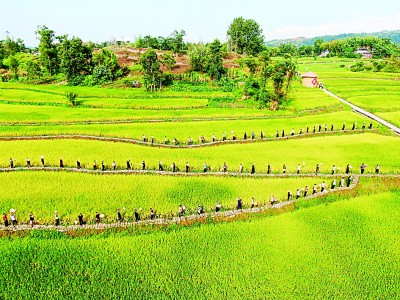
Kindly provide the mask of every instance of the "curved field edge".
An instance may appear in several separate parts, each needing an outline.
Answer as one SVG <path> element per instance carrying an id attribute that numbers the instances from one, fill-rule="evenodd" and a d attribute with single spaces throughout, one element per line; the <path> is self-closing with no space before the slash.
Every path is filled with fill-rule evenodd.
<path id="1" fill-rule="evenodd" d="M 92 168 L 94 160 L 98 160 L 98 166 L 103 161 L 109 170 L 112 162 L 116 162 L 118 169 L 126 169 L 126 161 L 130 159 L 132 168 L 139 170 L 143 167 L 141 165 L 144 160 L 148 170 L 158 169 L 158 165 L 161 160 L 165 168 L 169 168 L 174 161 L 179 169 L 184 171 L 187 161 L 193 171 L 202 171 L 204 162 L 213 171 L 220 171 L 225 161 L 229 172 L 237 172 L 241 163 L 244 168 L 244 172 L 249 172 L 253 163 L 257 166 L 255 171 L 265 173 L 269 163 L 273 173 L 282 173 L 283 163 L 287 168 L 287 173 L 296 173 L 299 163 L 303 173 L 314 173 L 316 164 L 320 164 L 320 173 L 330 173 L 333 165 L 343 173 L 348 163 L 353 167 L 352 172 L 358 172 L 362 163 L 368 164 L 366 173 L 373 173 L 376 165 L 381 164 L 381 173 L 400 173 L 400 162 L 398 158 L 398 152 L 400 141 L 397 137 L 380 135 L 371 133 L 354 135 L 331 136 L 302 139 L 282 140 L 271 142 L 228 145 L 217 147 L 212 147 L 189 149 L 174 149 L 150 147 L 119 143 L 109 143 L 98 141 L 64 140 L 16 141 L 6 141 L 0 142 L 0 157 L 4 157 L 0 163 L 0 167 L 9 167 L 9 158 L 13 158 L 15 166 L 26 166 L 26 158 L 30 158 L 32 165 L 40 166 L 40 157 L 44 154 L 46 164 L 52 166 L 58 166 L 60 157 L 64 159 L 64 166 L 75 167 L 78 159 L 80 160 L 82 167 Z"/>
<path id="2" fill-rule="evenodd" d="M 214 211 L 217 200 L 225 210 L 234 210 L 237 204 L 236 198 L 241 197 L 245 208 L 250 207 L 252 196 L 261 207 L 268 204 L 272 194 L 280 202 L 286 201 L 288 190 L 295 196 L 297 189 L 301 190 L 308 186 L 310 195 L 314 184 L 320 184 L 325 181 L 328 189 L 332 180 L 336 179 L 338 186 L 340 177 L 330 178 L 321 177 L 317 178 L 308 177 L 274 178 L 224 177 L 218 176 L 201 177 L 159 176 L 154 175 L 132 176 L 102 176 L 74 173 L 39 173 L 19 172 L 17 173 L 0 173 L 0 178 L 4 186 L 3 192 L 0 196 L 0 207 L 7 212 L 12 208 L 17 210 L 17 216 L 20 223 L 26 224 L 30 212 L 34 213 L 39 224 L 52 224 L 54 211 L 58 211 L 63 224 L 73 224 L 79 213 L 83 213 L 85 218 L 89 222 L 93 222 L 96 211 L 104 214 L 103 222 L 116 222 L 116 210 L 120 208 L 125 221 L 132 221 L 133 211 L 137 208 L 143 220 L 149 217 L 149 211 L 152 207 L 160 217 L 169 217 L 177 215 L 179 204 L 187 207 L 187 215 L 197 213 L 197 205 L 202 205 L 206 211 Z"/>
<path id="3" fill-rule="evenodd" d="M 37 299 L 60 297 L 74 297 L 91 299 L 100 293 L 105 298 L 125 297 L 162 299 L 167 298 L 186 298 L 195 299 L 214 298 L 245 299 L 275 298 L 283 299 L 306 298 L 399 298 L 400 228 L 397 221 L 400 217 L 400 192 L 388 192 L 376 195 L 365 196 L 268 218 L 239 222 L 157 231 L 133 236 L 126 232 L 109 235 L 73 239 L 62 234 L 50 232 L 33 233 L 27 238 L 0 239 L 0 284 L 4 299 L 29 295 Z M 14 272 L 11 281 L 8 272 L 11 268 Z"/>
<path id="4" fill-rule="evenodd" d="M 233 131 L 238 139 L 243 139 L 245 131 L 250 139 L 251 133 L 255 133 L 256 138 L 260 137 L 261 131 L 263 131 L 264 137 L 275 137 L 278 130 L 281 137 L 283 129 L 287 137 L 294 128 L 296 135 L 302 129 L 305 134 L 308 126 L 309 132 L 313 133 L 313 128 L 315 125 L 318 132 L 318 125 L 322 125 L 322 131 L 324 132 L 323 124 L 327 124 L 327 131 L 331 131 L 331 125 L 334 125 L 334 131 L 340 131 L 345 123 L 345 128 L 350 130 L 354 122 L 358 123 L 356 129 L 361 129 L 365 121 L 367 128 L 372 121 L 373 128 L 384 132 L 384 127 L 373 121 L 350 111 L 343 111 L 318 115 L 305 116 L 294 118 L 282 118 L 258 120 L 204 121 L 191 122 L 187 121 L 177 122 L 144 123 L 126 124 L 100 124 L 25 126 L 21 125 L 5 126 L 0 126 L 0 136 L 11 136 L 56 135 L 62 135 L 66 134 L 75 135 L 92 135 L 109 137 L 132 138 L 141 141 L 144 134 L 150 140 L 153 135 L 155 143 L 164 143 L 166 137 L 171 144 L 174 137 L 182 144 L 186 144 L 189 137 L 193 139 L 195 143 L 200 143 L 199 139 L 203 135 L 206 141 L 212 141 L 212 136 L 214 133 L 216 140 L 221 140 L 225 131 L 227 139 L 231 139 Z"/>

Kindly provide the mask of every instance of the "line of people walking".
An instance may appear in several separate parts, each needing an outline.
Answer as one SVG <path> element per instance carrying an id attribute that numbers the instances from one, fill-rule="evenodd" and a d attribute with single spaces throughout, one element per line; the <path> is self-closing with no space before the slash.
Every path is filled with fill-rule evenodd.
<path id="1" fill-rule="evenodd" d="M 98 160 L 93 160 L 92 171 L 98 171 L 136 170 L 147 171 L 148 167 L 144 160 L 140 163 L 139 168 L 135 168 L 130 159 L 127 160 L 125 169 L 117 165 L 116 161 L 112 161 L 111 166 L 107 166 L 103 160 L 99 166 Z M 222 166 L 218 167 L 214 170 L 204 161 L 201 172 L 206 173 L 212 171 L 227 173 L 225 172 L 233 172 L 242 173 L 246 172 L 252 174 L 256 174 L 256 164 L 254 163 L 250 165 L 249 169 L 245 169 L 243 164 L 239 164 L 238 168 L 228 169 L 226 162 L 223 162 Z M 163 172 L 169 171 L 174 173 L 181 172 L 180 168 L 174 161 L 169 168 L 165 167 L 162 161 L 158 161 L 158 171 Z M 305 162 L 298 164 L 294 173 L 289 173 L 286 164 L 283 164 L 282 169 L 282 174 L 302 174 L 302 170 L 306 164 Z M 196 172 L 196 170 L 192 170 L 189 162 L 185 162 L 184 171 L 186 173 Z M 276 174 L 269 163 L 266 168 L 260 173 L 266 172 L 266 174 Z M 331 175 L 339 173 L 341 168 L 334 164 L 330 170 Z M 322 162 L 315 165 L 315 175 L 321 174 Z M 360 170 L 360 174 L 365 174 L 368 164 L 363 163 L 359 166 Z M 353 167 L 348 163 L 345 168 L 345 173 L 348 174 L 352 173 Z M 44 154 L 40 156 L 41 167 L 51 166 L 45 164 Z M 80 160 L 76 160 L 76 169 L 81 169 L 86 167 L 81 164 Z M 375 174 L 380 174 L 381 168 L 380 164 L 377 164 L 374 170 Z M 26 158 L 26 167 L 29 168 L 33 167 L 30 158 Z M 12 169 L 16 167 L 14 160 L 10 157 L 9 166 Z M 66 167 L 62 158 L 60 156 L 59 164 L 59 168 L 64 168 Z"/>
<path id="2" fill-rule="evenodd" d="M 275 137 L 277 138 L 298 135 L 314 133 L 320 132 L 335 131 L 335 124 L 317 124 L 312 127 L 308 126 L 304 127 L 297 131 L 293 127 L 289 134 L 285 134 L 285 130 L 281 131 L 277 130 L 276 134 L 271 136 L 270 138 Z M 225 130 L 219 140 L 213 132 L 209 140 L 203 135 L 199 136 L 198 139 L 199 144 L 212 143 L 230 140 L 234 141 L 240 139 L 236 135 L 235 131 L 231 131 L 230 137 Z M 250 133 L 244 132 L 242 136 L 242 140 L 246 140 L 251 139 L 251 140 L 268 138 L 262 130 L 261 130 L 258 136 L 255 131 L 251 131 Z M 164 138 L 163 144 L 167 145 L 171 144 L 175 146 L 185 144 L 184 142 L 179 140 L 175 137 L 170 141 L 166 135 Z M 153 135 L 149 138 L 143 133 L 141 140 L 142 142 L 152 144 L 157 144 L 157 143 Z M 361 128 L 362 130 L 369 129 L 373 129 L 373 124 L 371 121 L 368 127 L 365 121 Z M 186 141 L 186 145 L 194 145 L 194 140 L 190 135 Z M 356 130 L 358 124 L 357 122 L 353 122 L 350 130 Z M 346 123 L 343 123 L 341 127 L 341 131 L 346 131 Z"/>

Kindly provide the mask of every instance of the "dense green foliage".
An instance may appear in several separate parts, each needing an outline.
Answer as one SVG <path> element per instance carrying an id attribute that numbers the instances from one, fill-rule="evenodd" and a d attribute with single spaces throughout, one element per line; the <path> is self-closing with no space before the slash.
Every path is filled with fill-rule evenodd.
<path id="1" fill-rule="evenodd" d="M 243 17 L 239 17 L 234 19 L 232 23 L 231 23 L 227 32 L 228 42 L 231 48 L 236 52 L 240 54 L 256 55 L 262 51 L 264 47 L 264 37 L 262 34 L 263 30 L 261 29 L 259 24 L 255 21 L 251 19 L 244 19 Z"/>

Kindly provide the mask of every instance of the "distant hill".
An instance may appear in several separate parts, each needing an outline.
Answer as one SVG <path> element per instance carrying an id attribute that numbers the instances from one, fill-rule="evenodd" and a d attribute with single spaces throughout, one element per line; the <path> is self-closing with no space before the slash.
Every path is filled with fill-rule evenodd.
<path id="1" fill-rule="evenodd" d="M 360 36 L 361 37 L 370 36 L 382 38 L 389 38 L 394 42 L 400 44 L 400 29 L 395 31 L 383 31 L 371 33 L 348 33 L 336 35 L 328 35 L 310 38 L 301 37 L 289 39 L 273 40 L 266 42 L 266 45 L 272 47 L 278 46 L 281 44 L 292 44 L 298 46 L 304 46 L 313 45 L 316 40 L 320 38 L 324 40 L 324 42 L 352 37 Z"/>

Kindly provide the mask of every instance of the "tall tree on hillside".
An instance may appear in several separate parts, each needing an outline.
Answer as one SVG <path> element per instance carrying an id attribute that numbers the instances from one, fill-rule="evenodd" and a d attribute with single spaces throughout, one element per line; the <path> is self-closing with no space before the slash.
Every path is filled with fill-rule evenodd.
<path id="1" fill-rule="evenodd" d="M 196 44 L 190 44 L 189 47 L 189 52 L 188 50 L 190 60 L 191 70 L 193 71 L 204 72 L 206 67 L 205 68 L 206 52 L 206 47 L 203 43 L 200 43 Z"/>
<path id="2" fill-rule="evenodd" d="M 35 32 L 39 41 L 39 45 L 40 59 L 44 67 L 46 68 L 50 75 L 56 74 L 58 72 L 59 64 L 57 54 L 57 48 L 55 44 L 55 35 L 54 31 L 43 25 L 44 26 L 38 26 Z"/>
<path id="3" fill-rule="evenodd" d="M 227 32 L 228 43 L 232 49 L 236 52 L 240 54 L 246 54 L 255 56 L 262 51 L 264 44 L 264 37 L 262 34 L 263 31 L 260 26 L 257 22 L 251 19 L 247 19 L 247 20 L 242 17 L 239 17 L 234 19 L 229 28 Z"/>
<path id="4" fill-rule="evenodd" d="M 184 43 L 183 38 L 186 34 L 184 30 L 179 30 L 181 31 L 174 30 L 170 37 L 171 39 L 171 43 L 172 49 L 175 54 L 182 53 L 184 49 L 185 44 Z"/>
<path id="5" fill-rule="evenodd" d="M 82 40 L 80 38 L 74 37 L 70 39 L 66 36 L 62 36 L 64 37 L 59 37 L 60 43 L 58 49 L 60 60 L 60 68 L 61 72 L 65 75 L 69 83 L 73 85 L 79 85 L 83 79 L 82 75 L 88 75 L 91 71 L 91 65 L 92 53 L 89 47 L 83 44 Z"/>
<path id="6" fill-rule="evenodd" d="M 215 39 L 213 42 L 207 45 L 205 64 L 206 71 L 209 76 L 214 80 L 218 80 L 222 78 L 223 75 L 227 74 L 227 70 L 226 69 L 223 65 L 222 52 L 222 45 L 218 39 Z"/>
<path id="7" fill-rule="evenodd" d="M 160 68 L 160 62 L 157 56 L 157 53 L 152 49 L 148 49 L 145 53 L 141 55 L 140 60 L 143 69 L 144 77 L 143 76 L 145 86 L 148 91 L 156 91 L 158 85 L 160 85 L 162 77 L 162 72 Z"/>

